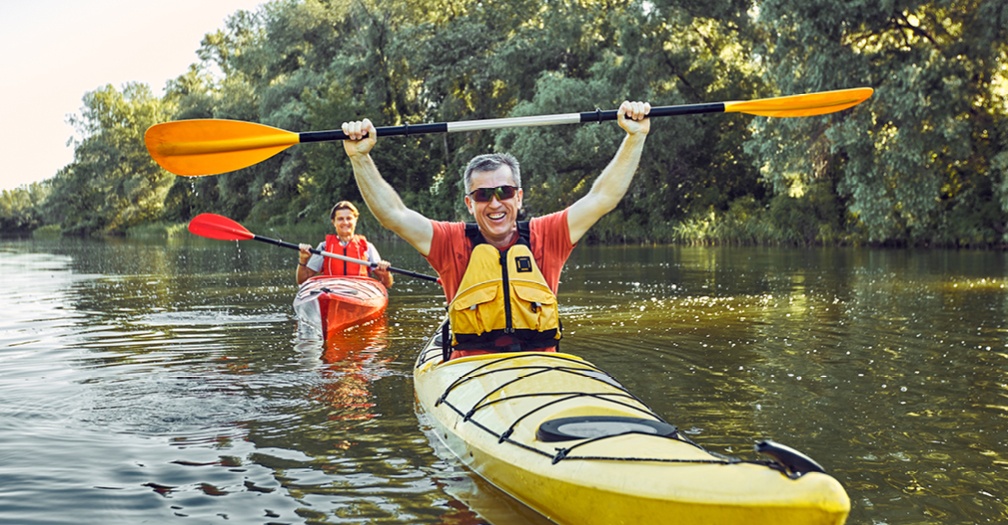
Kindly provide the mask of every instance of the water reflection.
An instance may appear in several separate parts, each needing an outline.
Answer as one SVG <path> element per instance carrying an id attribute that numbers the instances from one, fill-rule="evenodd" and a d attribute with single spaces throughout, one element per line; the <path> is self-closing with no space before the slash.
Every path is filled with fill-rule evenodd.
<path id="1" fill-rule="evenodd" d="M 129 523 L 174 520 L 307 523 L 534 523 L 539 517 L 471 476 L 425 436 L 415 414 L 411 376 L 414 353 L 443 314 L 443 299 L 437 286 L 401 279 L 394 288 L 387 318 L 346 331 L 345 340 L 328 345 L 299 333 L 289 305 L 294 291 L 290 254 L 274 248 L 210 242 L 58 241 L 0 242 L 0 425 L 5 444 L 0 449 L 1 522 Z M 768 437 L 805 451 L 839 479 L 853 499 L 850 523 L 898 524 L 999 522 L 1008 519 L 1003 494 L 1008 493 L 1008 305 L 1006 256 L 1000 253 L 822 249 L 807 250 L 582 246 L 575 250 L 561 285 L 565 351 L 581 354 L 616 376 L 657 411 L 711 450 L 751 458 L 753 442 Z M 389 243 L 382 252 L 399 267 L 430 272 L 410 247 Z"/>
<path id="2" fill-rule="evenodd" d="M 324 341 L 309 339 L 299 345 L 304 350 L 319 354 L 326 366 L 323 371 L 321 387 L 313 393 L 313 398 L 329 406 L 329 419 L 356 421 L 371 419 L 378 416 L 373 410 L 375 406 L 371 392 L 371 384 L 390 373 L 387 364 L 392 358 L 388 343 L 388 319 L 384 316 L 364 325 L 352 326 Z"/>

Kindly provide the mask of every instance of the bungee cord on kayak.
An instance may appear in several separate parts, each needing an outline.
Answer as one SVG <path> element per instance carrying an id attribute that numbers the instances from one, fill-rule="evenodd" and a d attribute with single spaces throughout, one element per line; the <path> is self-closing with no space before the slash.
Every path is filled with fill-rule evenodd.
<path id="1" fill-rule="evenodd" d="M 684 522 L 745 523 L 839 523 L 848 510 L 848 498 L 839 483 L 799 452 L 766 441 L 758 452 L 770 455 L 775 461 L 739 459 L 704 449 L 671 425 L 605 371 L 578 356 L 559 352 L 500 352 L 445 359 L 442 347 L 443 328 L 437 327 L 417 357 L 413 375 L 421 420 L 430 423 L 430 435 L 448 447 L 465 465 L 480 472 L 510 494 L 521 494 L 523 502 L 559 523 L 573 524 L 651 521 L 655 515 L 674 516 Z"/>
<path id="2" fill-rule="evenodd" d="M 643 402 L 619 383 L 608 373 L 592 364 L 563 354 L 547 353 L 541 355 L 545 360 L 560 361 L 556 364 L 519 365 L 500 367 L 503 362 L 520 360 L 526 355 L 519 353 L 510 353 L 491 362 L 466 372 L 449 385 L 438 399 L 436 405 L 444 404 L 461 416 L 463 422 L 472 424 L 497 438 L 499 443 L 508 443 L 551 458 L 553 463 L 576 460 L 713 464 L 732 464 L 747 463 L 776 468 L 777 462 L 763 460 L 747 460 L 712 452 L 691 440 L 651 410 L 641 406 Z M 603 427 L 582 428 L 588 435 L 558 435 L 545 439 L 540 431 L 536 436 L 543 441 L 579 441 L 567 447 L 554 447 L 555 453 L 511 438 L 518 424 L 541 409 L 570 401 L 575 401 L 580 398 L 591 398 L 637 412 L 652 419 L 621 418 L 619 426 L 610 433 Z M 654 457 L 648 456 L 570 455 L 574 449 L 607 439 L 611 439 L 633 433 L 646 434 L 680 441 L 691 445 L 718 459 L 690 459 Z M 577 375 L 617 388 L 616 392 L 539 391 L 522 394 L 494 397 L 508 387 L 535 376 L 552 372 Z M 480 422 L 476 413 L 495 404 L 512 402 L 527 398 L 548 398 L 548 401 L 519 415 L 502 432 Z M 454 404 L 449 398 L 454 389 L 470 380 L 492 374 L 513 374 L 517 372 L 516 376 L 503 382 L 487 392 L 467 408 Z M 580 418 L 581 427 L 590 426 L 596 419 Z M 667 427 L 663 434 L 654 423 Z M 629 399 L 640 404 L 627 403 L 621 399 Z M 430 359 L 421 357 L 420 362 L 426 362 Z M 553 421 L 543 422 L 540 428 Z"/>

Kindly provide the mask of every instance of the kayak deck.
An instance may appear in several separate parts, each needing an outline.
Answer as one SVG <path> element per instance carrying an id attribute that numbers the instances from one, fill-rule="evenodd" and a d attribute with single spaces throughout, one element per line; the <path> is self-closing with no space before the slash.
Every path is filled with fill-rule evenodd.
<path id="1" fill-rule="evenodd" d="M 561 353 L 503 353 L 459 358 L 443 364 L 439 334 L 430 340 L 419 356 L 414 371 L 416 395 L 421 409 L 439 439 L 469 468 L 510 495 L 559 524 L 672 523 L 807 524 L 843 524 L 851 506 L 847 494 L 835 479 L 821 471 L 789 476 L 778 464 L 767 461 L 746 461 L 710 453 L 681 434 L 606 373 L 578 356 Z"/>
<path id="2" fill-rule="evenodd" d="M 324 339 L 328 340 L 335 334 L 350 326 L 373 320 L 384 314 L 388 304 L 388 293 L 386 288 L 378 281 L 369 277 L 359 276 L 316 276 L 307 280 L 300 286 L 293 303 L 294 310 L 299 320 L 320 333 Z"/>

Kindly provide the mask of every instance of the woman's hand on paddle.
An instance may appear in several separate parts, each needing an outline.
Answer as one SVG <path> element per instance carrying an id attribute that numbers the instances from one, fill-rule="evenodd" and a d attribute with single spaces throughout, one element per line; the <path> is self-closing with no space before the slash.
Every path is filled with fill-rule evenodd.
<path id="1" fill-rule="evenodd" d="M 369 119 L 366 118 L 360 121 L 344 122 L 341 127 L 342 131 L 350 138 L 343 141 L 344 149 L 349 157 L 366 156 L 374 146 L 377 140 L 377 133 L 375 127 Z"/>
<path id="2" fill-rule="evenodd" d="M 372 269 L 372 272 L 377 279 L 382 282 L 383 285 L 389 288 L 393 285 L 393 279 L 392 275 L 388 270 L 391 265 L 388 261 L 381 260 L 376 263 L 376 267 Z"/>
<path id="3" fill-rule="evenodd" d="M 304 264 L 309 260 L 311 256 L 311 246 L 307 244 L 302 243 L 298 245 L 299 249 L 299 263 Z"/>

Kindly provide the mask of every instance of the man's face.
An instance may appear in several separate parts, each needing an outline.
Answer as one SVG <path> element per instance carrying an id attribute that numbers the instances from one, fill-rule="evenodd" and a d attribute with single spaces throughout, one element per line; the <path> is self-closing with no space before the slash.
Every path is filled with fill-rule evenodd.
<path id="1" fill-rule="evenodd" d="M 516 228 L 517 216 L 522 204 L 522 190 L 518 189 L 514 197 L 502 200 L 494 196 L 487 202 L 479 202 L 471 195 L 465 195 L 465 203 L 476 222 L 485 239 L 489 242 L 500 247 L 508 242 Z M 471 178 L 470 192 L 482 188 L 495 188 L 501 186 L 516 186 L 511 170 L 508 166 L 501 166 L 493 171 L 473 172 Z"/>
<path id="2" fill-rule="evenodd" d="M 351 210 L 345 209 L 338 209 L 333 219 L 333 225 L 339 237 L 345 240 L 354 234 L 356 226 L 357 219 L 353 214 Z"/>

